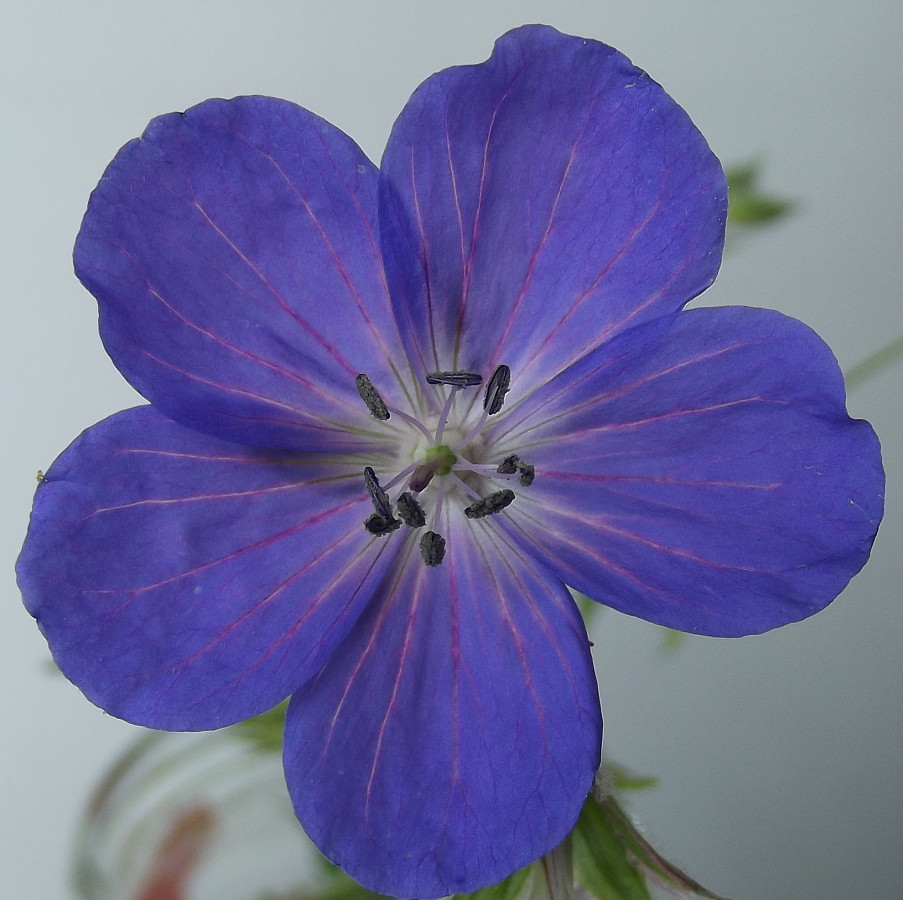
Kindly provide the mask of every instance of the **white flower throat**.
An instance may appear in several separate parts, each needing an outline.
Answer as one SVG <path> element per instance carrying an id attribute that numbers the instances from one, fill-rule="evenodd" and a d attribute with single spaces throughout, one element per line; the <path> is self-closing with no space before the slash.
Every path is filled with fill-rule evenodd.
<path id="1" fill-rule="evenodd" d="M 425 378 L 430 385 L 445 385 L 450 388 L 444 406 L 433 430 L 409 414 L 387 405 L 367 375 L 358 375 L 356 379 L 357 390 L 373 417 L 385 422 L 394 414 L 419 431 L 428 443 L 415 454 L 415 460 L 382 486 L 372 466 L 364 468 L 364 482 L 375 510 L 364 522 L 365 529 L 374 536 L 387 536 L 404 526 L 417 529 L 427 526 L 427 516 L 422 503 L 422 493 L 432 486 L 436 493 L 430 528 L 422 533 L 419 544 L 422 557 L 427 566 L 439 566 L 445 557 L 446 542 L 436 529 L 450 483 L 473 501 L 462 510 L 469 519 L 476 519 L 499 513 L 515 500 L 514 490 L 505 487 L 483 495 L 461 477 L 464 472 L 491 479 L 516 480 L 524 487 L 531 485 L 535 476 L 535 468 L 512 453 L 496 462 L 478 463 L 467 458 L 468 450 L 486 424 L 488 418 L 501 410 L 510 384 L 510 368 L 504 364 L 496 368 L 487 384 L 483 400 L 483 411 L 476 425 L 468 430 L 448 427 L 456 396 L 462 391 L 480 386 L 484 380 L 479 373 L 456 371 L 431 373 Z M 398 489 L 393 502 L 389 492 Z"/>

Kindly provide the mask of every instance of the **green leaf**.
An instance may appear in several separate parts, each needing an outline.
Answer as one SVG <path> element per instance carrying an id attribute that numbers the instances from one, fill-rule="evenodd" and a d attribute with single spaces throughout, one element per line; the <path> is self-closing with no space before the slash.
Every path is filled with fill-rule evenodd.
<path id="1" fill-rule="evenodd" d="M 729 220 L 732 224 L 745 225 L 755 225 L 767 223 L 784 215 L 793 208 L 793 204 L 789 201 L 771 197 L 754 195 L 740 195 L 735 197 L 731 196 L 729 211 Z"/>
<path id="2" fill-rule="evenodd" d="M 755 161 L 728 168 L 726 172 L 729 185 L 729 209 L 728 220 L 731 225 L 756 226 L 765 224 L 785 215 L 795 206 L 791 201 L 762 193 L 758 186 L 760 164 Z"/>
<path id="3" fill-rule="evenodd" d="M 603 777 L 610 782 L 611 791 L 617 793 L 625 791 L 645 790 L 657 786 L 659 780 L 653 776 L 637 775 L 621 764 L 613 762 L 605 762 Z"/>
<path id="4" fill-rule="evenodd" d="M 727 177 L 730 190 L 739 193 L 747 193 L 753 190 L 759 174 L 760 164 L 754 161 L 734 165 L 726 168 L 725 173 Z"/>

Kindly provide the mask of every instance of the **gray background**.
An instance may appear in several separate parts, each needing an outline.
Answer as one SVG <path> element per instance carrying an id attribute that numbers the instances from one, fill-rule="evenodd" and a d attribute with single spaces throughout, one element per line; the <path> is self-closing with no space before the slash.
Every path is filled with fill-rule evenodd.
<path id="1" fill-rule="evenodd" d="M 212 97 L 261 92 L 292 99 L 332 120 L 377 160 L 394 117 L 415 85 L 438 68 L 485 59 L 496 36 L 517 24 L 540 21 L 615 45 L 653 75 L 688 110 L 724 162 L 762 157 L 767 187 L 800 199 L 798 214 L 784 224 L 739 242 L 706 302 L 771 306 L 807 321 L 827 339 L 846 368 L 901 332 L 901 131 L 903 8 L 898 0 L 853 3 L 836 0 L 783 0 L 532 2 L 103 2 L 11 3 L 0 4 L 3 304 L 2 579 L 0 868 L 5 897 L 68 898 L 67 870 L 74 831 L 90 787 L 133 735 L 133 729 L 101 713 L 48 667 L 46 646 L 20 604 L 12 573 L 34 487 L 34 477 L 83 427 L 138 400 L 108 361 L 97 338 L 94 303 L 71 275 L 70 250 L 88 195 L 116 148 L 139 133 L 152 116 Z M 606 719 L 606 754 L 640 771 L 660 776 L 661 786 L 635 799 L 633 809 L 664 850 L 710 888 L 741 900 L 903 898 L 903 783 L 901 779 L 901 500 L 899 484 L 903 430 L 899 364 L 850 395 L 851 412 L 874 422 L 884 446 L 890 509 L 869 566 L 834 605 L 811 621 L 739 642 L 688 637 L 677 654 L 662 654 L 660 630 L 609 611 L 601 615 L 595 648 Z"/>

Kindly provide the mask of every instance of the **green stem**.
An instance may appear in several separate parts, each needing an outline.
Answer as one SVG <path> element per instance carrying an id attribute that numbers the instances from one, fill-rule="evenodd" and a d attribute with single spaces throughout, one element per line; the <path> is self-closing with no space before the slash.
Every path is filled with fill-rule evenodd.
<path id="1" fill-rule="evenodd" d="M 873 376 L 877 374 L 903 356 L 903 336 L 900 336 L 859 363 L 850 368 L 845 376 L 848 389 L 857 387 Z"/>

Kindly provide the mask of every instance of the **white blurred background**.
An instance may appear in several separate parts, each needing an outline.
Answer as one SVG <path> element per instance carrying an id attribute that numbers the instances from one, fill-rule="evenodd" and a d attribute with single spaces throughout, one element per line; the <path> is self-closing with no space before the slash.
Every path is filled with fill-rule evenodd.
<path id="1" fill-rule="evenodd" d="M 847 369 L 903 331 L 903 290 L 901 138 L 903 7 L 898 0 L 754 0 L 631 0 L 513 0 L 245 2 L 93 0 L 17 3 L 0 3 L 2 339 L 2 578 L 0 866 L 3 896 L 20 900 L 70 898 L 69 864 L 75 830 L 89 791 L 135 731 L 92 707 L 75 688 L 51 672 L 45 643 L 21 605 L 11 569 L 24 533 L 37 469 L 45 469 L 81 429 L 138 399 L 108 361 L 97 338 L 95 303 L 71 274 L 71 247 L 90 191 L 116 150 L 157 114 L 187 107 L 210 96 L 262 93 L 292 99 L 349 132 L 377 162 L 394 117 L 418 82 L 441 67 L 484 60 L 499 33 L 533 20 L 615 45 L 648 71 L 686 108 L 724 163 L 762 159 L 765 188 L 800 201 L 793 217 L 737 242 L 706 302 L 774 307 L 816 327 Z M 675 654 L 662 653 L 659 629 L 608 611 L 600 617 L 595 649 L 606 715 L 606 755 L 661 780 L 659 788 L 634 797 L 631 807 L 661 849 L 703 884 L 736 900 L 897 900 L 903 896 L 903 667 L 901 462 L 903 455 L 902 363 L 850 393 L 851 413 L 872 420 L 884 445 L 889 510 L 869 565 L 834 605 L 812 620 L 763 636 L 733 641 L 689 637 Z"/>

